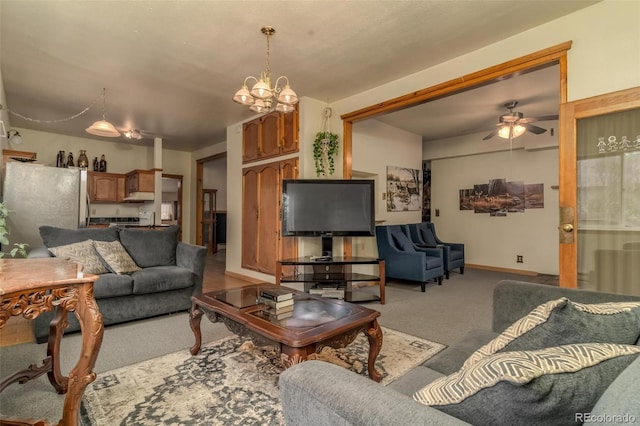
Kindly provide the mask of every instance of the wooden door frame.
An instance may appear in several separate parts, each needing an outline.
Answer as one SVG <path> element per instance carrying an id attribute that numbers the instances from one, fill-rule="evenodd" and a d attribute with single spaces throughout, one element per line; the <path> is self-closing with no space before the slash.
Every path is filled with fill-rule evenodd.
<path id="1" fill-rule="evenodd" d="M 178 197 L 178 205 L 177 224 L 179 228 L 178 235 L 178 241 L 182 241 L 182 228 L 184 207 L 183 200 L 183 175 L 169 174 L 163 173 L 161 178 L 169 178 L 174 179 L 179 181 L 177 199 Z"/>
<path id="2" fill-rule="evenodd" d="M 462 92 L 499 81 L 509 75 L 530 71 L 548 66 L 555 63 L 559 64 L 559 79 L 560 85 L 559 96 L 561 105 L 567 102 L 567 52 L 571 47 L 573 41 L 568 41 L 476 72 L 475 72 L 426 88 L 378 103 L 341 115 L 343 122 L 343 179 L 352 179 L 353 123 L 403 109 Z M 344 254 L 350 254 L 352 250 L 351 238 L 345 238 L 343 248 Z M 562 121 L 562 115 L 558 118 Z"/>
<path id="3" fill-rule="evenodd" d="M 636 87 L 566 103 L 561 106 L 560 115 L 562 119 L 559 129 L 559 161 L 562 166 L 559 171 L 560 175 L 560 196 L 559 203 L 560 209 L 567 208 L 573 208 L 573 223 L 565 222 L 573 226 L 573 243 L 560 244 L 560 286 L 577 288 L 578 279 L 577 270 L 577 237 L 579 232 L 577 224 L 577 120 L 627 110 L 640 108 L 640 87 Z M 563 233 L 562 228 L 558 232 Z"/>
<path id="4" fill-rule="evenodd" d="M 227 152 L 223 152 L 196 160 L 196 232 L 196 245 L 202 245 L 203 237 L 201 225 L 202 219 L 202 210 L 203 204 L 202 200 L 203 194 L 203 175 L 204 163 L 214 160 L 227 157 Z"/>

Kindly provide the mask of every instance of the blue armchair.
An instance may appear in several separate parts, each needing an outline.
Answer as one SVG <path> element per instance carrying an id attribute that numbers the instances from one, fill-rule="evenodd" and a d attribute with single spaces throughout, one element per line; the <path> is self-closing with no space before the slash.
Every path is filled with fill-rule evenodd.
<path id="1" fill-rule="evenodd" d="M 376 226 L 376 237 L 379 253 L 379 257 L 385 260 L 385 273 L 386 277 L 420 282 L 422 292 L 426 291 L 426 281 L 435 280 L 441 285 L 444 273 L 444 264 L 443 251 L 438 248 L 424 248 L 418 251 L 414 247 L 414 245 L 407 236 L 408 231 L 405 225 Z"/>
<path id="2" fill-rule="evenodd" d="M 440 240 L 436 234 L 434 224 L 430 222 L 421 222 L 423 223 L 412 224 L 408 225 L 409 233 L 411 240 L 419 247 L 442 247 L 444 252 L 445 274 L 447 279 L 449 279 L 450 271 L 460 267 L 460 273 L 464 274 L 465 257 L 464 254 L 464 244 L 460 243 L 446 243 Z"/>

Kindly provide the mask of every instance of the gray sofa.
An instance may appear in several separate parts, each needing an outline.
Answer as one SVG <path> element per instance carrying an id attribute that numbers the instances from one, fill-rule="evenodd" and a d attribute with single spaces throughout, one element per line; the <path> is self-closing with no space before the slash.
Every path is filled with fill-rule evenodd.
<path id="1" fill-rule="evenodd" d="M 287 425 L 455 425 L 468 423 L 437 409 L 420 403 L 412 398 L 413 394 L 434 380 L 457 371 L 468 357 L 477 349 L 490 341 L 517 320 L 526 315 L 537 306 L 548 301 L 565 297 L 572 301 L 588 304 L 616 301 L 639 301 L 638 297 L 593 292 L 508 280 L 497 283 L 493 296 L 493 330 L 475 330 L 430 360 L 412 370 L 386 387 L 333 364 L 317 361 L 310 361 L 299 364 L 285 371 L 280 375 L 279 384 L 285 418 Z M 582 422 L 593 424 L 634 423 L 640 421 L 640 405 L 637 400 L 640 393 L 640 357 L 636 357 L 632 362 L 612 378 L 590 413 L 585 413 L 575 421 L 560 421 L 559 424 L 578 424 Z M 517 410 L 515 402 L 504 400 L 500 404 L 506 404 L 513 412 Z M 525 424 L 521 420 L 510 424 Z"/>
<path id="2" fill-rule="evenodd" d="M 100 274 L 94 285 L 94 295 L 103 317 L 105 326 L 176 312 L 188 310 L 191 305 L 190 296 L 202 293 L 202 287 L 206 248 L 177 241 L 178 227 L 174 226 L 156 230 L 111 227 L 106 228 L 66 229 L 44 226 L 39 229 L 45 246 L 29 251 L 29 258 L 54 256 L 49 249 L 91 240 L 108 242 L 119 241 L 141 270 L 127 274 L 118 274 L 111 272 Z M 49 324 L 53 316 L 52 312 L 42 314 L 35 319 L 35 336 L 38 343 L 47 342 L 49 333 Z M 69 315 L 67 333 L 80 330 L 79 323 L 74 315 Z M 104 261 L 106 269 L 111 269 Z"/>

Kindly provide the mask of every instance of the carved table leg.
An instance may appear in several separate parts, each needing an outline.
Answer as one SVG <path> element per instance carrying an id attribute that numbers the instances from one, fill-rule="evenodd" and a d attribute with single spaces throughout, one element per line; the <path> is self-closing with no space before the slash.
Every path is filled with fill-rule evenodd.
<path id="1" fill-rule="evenodd" d="M 79 414 L 82 397 L 86 386 L 96 379 L 96 374 L 93 370 L 103 338 L 103 319 L 93 295 L 93 287 L 91 282 L 78 287 L 78 302 L 75 313 L 80 323 L 82 332 L 82 346 L 78 362 L 69 373 L 68 386 L 63 408 L 63 416 L 58 425 L 79 425 Z"/>
<path id="2" fill-rule="evenodd" d="M 200 324 L 201 324 L 201 319 L 203 315 L 203 310 L 194 302 L 190 311 L 190 317 L 189 321 L 190 325 L 195 337 L 195 343 L 190 349 L 190 353 L 195 356 L 199 351 L 201 347 L 201 342 L 202 340 Z"/>
<path id="3" fill-rule="evenodd" d="M 50 323 L 49 330 L 49 335 L 47 349 L 47 354 L 48 358 L 44 361 L 51 363 L 51 370 L 47 373 L 49 381 L 59 394 L 63 394 L 67 392 L 68 384 L 68 378 L 62 375 L 60 367 L 60 362 L 59 357 L 61 341 L 64 331 L 69 325 L 67 318 L 67 311 L 63 306 L 59 305 L 56 310 L 54 317 Z"/>
<path id="4" fill-rule="evenodd" d="M 382 378 L 382 374 L 375 370 L 375 362 L 381 348 L 383 339 L 382 331 L 377 322 L 378 321 L 374 319 L 370 325 L 371 326 L 363 331 L 368 338 L 370 346 L 368 360 L 368 372 L 371 379 L 377 382 L 380 382 Z"/>

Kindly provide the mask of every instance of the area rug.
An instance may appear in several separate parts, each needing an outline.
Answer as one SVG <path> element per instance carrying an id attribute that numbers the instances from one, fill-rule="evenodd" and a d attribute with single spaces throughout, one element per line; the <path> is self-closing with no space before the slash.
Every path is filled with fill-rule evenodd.
<path id="1" fill-rule="evenodd" d="M 82 402 L 81 425 L 233 425 L 283 425 L 284 422 L 277 385 L 278 375 L 283 369 L 279 356 L 271 346 L 257 347 L 247 338 L 231 336 L 203 346 L 199 354 L 191 356 L 188 349 L 100 374 L 87 388 Z M 447 346 L 383 327 L 383 345 L 376 362 L 376 369 L 383 375 L 382 384 L 386 385 L 439 352 Z M 361 375 L 367 375 L 367 357 L 369 346 L 367 338 L 362 334 L 345 349 L 323 351 L 319 358 L 341 365 Z"/>

